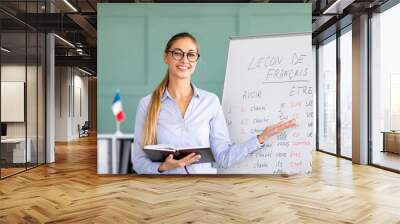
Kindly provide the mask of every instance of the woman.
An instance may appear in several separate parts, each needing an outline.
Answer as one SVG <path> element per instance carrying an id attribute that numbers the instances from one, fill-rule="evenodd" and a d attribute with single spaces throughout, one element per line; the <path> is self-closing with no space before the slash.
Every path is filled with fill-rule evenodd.
<path id="1" fill-rule="evenodd" d="M 227 167 L 241 160 L 254 151 L 261 149 L 267 139 L 285 129 L 295 126 L 294 120 L 282 122 L 265 128 L 262 133 L 241 144 L 231 144 L 227 127 L 222 109 L 218 98 L 215 94 L 199 89 L 191 83 L 191 76 L 195 70 L 197 62 L 200 56 L 199 51 L 199 46 L 195 38 L 190 33 L 180 33 L 173 36 L 168 42 L 164 51 L 163 59 L 168 68 L 167 72 L 163 80 L 151 94 L 141 99 L 139 103 L 136 116 L 133 161 L 134 170 L 140 174 L 195 174 L 216 173 L 209 163 L 193 164 L 200 159 L 200 155 L 191 154 L 179 160 L 174 160 L 171 154 L 164 162 L 152 162 L 142 150 L 144 145 L 165 144 L 170 144 L 177 147 L 210 146 L 216 161 L 221 167 Z"/>

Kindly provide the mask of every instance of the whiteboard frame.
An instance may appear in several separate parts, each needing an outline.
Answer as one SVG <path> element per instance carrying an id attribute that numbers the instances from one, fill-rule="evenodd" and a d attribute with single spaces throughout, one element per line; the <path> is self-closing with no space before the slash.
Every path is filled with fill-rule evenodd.
<path id="1" fill-rule="evenodd" d="M 290 32 L 288 33 L 274 33 L 268 34 L 256 35 L 238 36 L 233 36 L 229 37 L 229 40 L 233 40 L 248 39 L 255 39 L 259 38 L 268 37 L 275 36 L 273 37 L 282 36 L 295 36 L 307 34 L 311 34 L 312 36 L 312 32 Z"/>

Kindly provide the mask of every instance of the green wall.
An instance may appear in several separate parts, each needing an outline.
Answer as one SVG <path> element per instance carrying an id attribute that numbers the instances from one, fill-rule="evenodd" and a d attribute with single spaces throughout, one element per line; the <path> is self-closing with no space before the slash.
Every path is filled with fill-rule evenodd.
<path id="1" fill-rule="evenodd" d="M 221 98 L 222 94 L 229 37 L 294 32 L 311 32 L 311 4 L 299 4 L 295 3 L 281 4 L 249 3 L 207 3 L 163 4 L 145 3 L 141 4 L 101 3 L 98 8 L 98 130 L 100 134 L 115 132 L 115 121 L 111 109 L 113 98 L 116 90 L 120 88 L 124 109 L 127 118 L 121 126 L 122 132 L 133 133 L 137 102 L 144 96 L 150 93 L 161 80 L 165 74 L 166 68 L 162 60 L 162 54 L 166 43 L 170 37 L 176 33 L 185 31 L 193 34 L 199 40 L 201 57 L 192 81 L 199 87 L 215 93 Z"/>

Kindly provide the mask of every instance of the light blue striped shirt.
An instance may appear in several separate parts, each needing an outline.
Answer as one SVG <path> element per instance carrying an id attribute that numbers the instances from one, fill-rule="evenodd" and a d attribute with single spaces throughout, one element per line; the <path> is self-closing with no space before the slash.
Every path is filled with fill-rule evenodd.
<path id="1" fill-rule="evenodd" d="M 222 109 L 218 97 L 214 94 L 197 88 L 192 84 L 194 94 L 183 118 L 175 101 L 166 90 L 162 97 L 157 129 L 157 144 L 169 144 L 178 147 L 191 147 L 206 146 L 211 148 L 217 164 L 223 167 L 228 167 L 235 163 L 240 161 L 249 154 L 257 150 L 261 149 L 263 145 L 259 143 L 256 136 L 243 143 L 237 144 L 232 144 L 230 138 Z M 135 126 L 135 135 L 133 151 L 133 167 L 136 172 L 140 174 L 159 174 L 158 169 L 161 163 L 159 162 L 152 162 L 143 151 L 141 147 L 144 125 L 148 106 L 151 99 L 151 94 L 140 100 L 137 110 Z M 210 163 L 203 163 L 186 166 L 190 174 L 205 174 L 216 173 L 216 169 L 212 167 Z M 176 168 L 178 169 L 161 172 L 163 174 L 186 174 L 185 168 Z"/>

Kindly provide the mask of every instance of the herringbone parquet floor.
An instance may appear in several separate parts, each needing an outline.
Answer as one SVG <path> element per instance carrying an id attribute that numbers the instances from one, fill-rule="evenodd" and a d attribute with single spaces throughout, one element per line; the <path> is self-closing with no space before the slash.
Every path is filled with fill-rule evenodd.
<path id="1" fill-rule="evenodd" d="M 348 161 L 318 152 L 314 154 L 314 173 L 310 176 L 259 176 L 251 175 L 221 176 L 192 176 L 188 177 L 166 176 L 97 176 L 96 171 L 96 138 L 90 137 L 79 141 L 56 145 L 56 163 L 40 167 L 0 181 L 0 223 L 211 223 L 361 223 L 381 224 L 392 223 L 400 223 L 400 175 L 372 167 L 355 165 Z"/>

